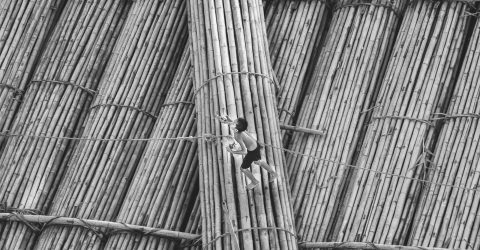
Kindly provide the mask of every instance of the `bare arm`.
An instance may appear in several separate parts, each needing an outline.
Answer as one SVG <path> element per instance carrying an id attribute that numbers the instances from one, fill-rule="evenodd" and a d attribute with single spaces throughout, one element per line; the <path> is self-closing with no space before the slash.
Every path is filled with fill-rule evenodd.
<path id="1" fill-rule="evenodd" d="M 247 150 L 242 138 L 240 134 L 235 131 L 234 134 L 234 139 L 238 142 L 242 149 L 234 151 L 228 147 L 227 146 L 227 151 L 233 154 L 238 154 L 245 155 L 247 154 Z"/>

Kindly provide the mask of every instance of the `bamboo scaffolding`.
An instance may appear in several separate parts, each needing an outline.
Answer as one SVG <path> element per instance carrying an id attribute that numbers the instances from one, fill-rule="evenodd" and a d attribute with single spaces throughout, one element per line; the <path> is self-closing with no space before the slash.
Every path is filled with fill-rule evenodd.
<path id="1" fill-rule="evenodd" d="M 11 133 L 32 135 L 77 137 L 91 101 L 107 60 L 112 52 L 114 44 L 122 26 L 127 9 L 123 2 L 113 1 L 69 1 L 60 17 L 59 22 L 46 45 L 33 75 L 33 80 L 25 91 L 24 99 L 12 126 Z M 21 209 L 36 209 L 45 213 L 50 205 L 54 194 L 65 170 L 62 166 L 62 161 L 67 155 L 71 144 L 67 140 L 27 137 L 10 137 L 7 142 L 5 150 L 0 159 L 1 172 L 0 179 L 0 202 Z M 36 234 L 20 223 L 1 224 L 0 231 L 0 249 L 30 249 Z"/>
<path id="2" fill-rule="evenodd" d="M 112 56 L 108 62 L 104 76 L 101 80 L 97 96 L 86 119 L 84 132 L 81 137 L 92 138 L 149 138 L 158 113 L 171 83 L 185 45 L 187 36 L 187 16 L 184 1 L 160 1 L 150 0 L 134 2 L 129 12 Z M 95 141 L 81 140 L 69 160 L 66 172 L 49 213 L 53 215 L 112 221 L 117 214 L 130 182 L 147 142 L 133 141 Z M 99 249 L 101 241 L 99 237 L 82 228 L 68 228 L 51 226 L 43 232 L 37 244 L 37 249 L 61 249 L 66 248 Z"/>
<path id="3" fill-rule="evenodd" d="M 423 178 L 430 155 L 430 145 L 433 141 L 433 124 L 430 120 L 432 114 L 441 111 L 455 79 L 465 41 L 465 32 L 468 19 L 464 17 L 466 6 L 464 2 L 448 1 L 414 1 L 408 7 L 382 84 L 373 114 L 355 165 L 375 170 L 419 179 Z M 419 195 L 420 183 L 412 179 L 381 175 L 368 171 L 355 171 L 351 177 L 341 215 L 334 235 L 337 241 L 356 241 L 405 245 Z"/>
<path id="4" fill-rule="evenodd" d="M 368 108 L 378 88 L 395 36 L 395 31 L 399 23 L 399 16 L 391 8 L 401 13 L 404 9 L 406 2 L 398 1 L 393 5 L 386 1 L 373 1 L 369 3 L 345 0 L 337 2 L 325 43 L 315 70 L 316 74 L 313 78 L 298 118 L 298 125 L 324 131 L 323 136 L 294 133 L 289 149 L 307 155 L 312 155 L 329 161 L 320 162 L 310 157 L 291 154 L 287 155 L 287 163 L 292 191 L 297 230 L 302 241 L 327 241 L 329 233 L 334 224 L 342 196 L 341 191 L 348 173 L 347 168 L 334 162 L 350 163 L 363 130 Z"/>
<path id="5" fill-rule="evenodd" d="M 64 0 L 29 1 L 3 1 L 0 4 L 0 131 L 4 132 L 9 130 L 13 122 L 15 114 L 22 100 L 22 95 L 35 68 L 35 63 L 39 56 L 44 43 L 48 39 L 49 32 L 54 25 L 54 19 L 61 13 Z M 5 137 L 0 137 L 0 153 L 2 152 L 6 139 Z"/>
<path id="6" fill-rule="evenodd" d="M 153 226 L 175 231 L 184 231 L 194 202 L 198 195 L 198 166 L 197 145 L 196 141 L 174 140 L 170 141 L 153 141 L 147 145 L 145 152 L 134 176 L 128 192 L 123 202 L 116 221 L 126 223 L 138 225 Z M 196 126 L 193 101 L 194 95 L 192 77 L 193 72 L 191 64 L 189 47 L 184 52 L 172 86 L 169 91 L 152 134 L 153 138 L 170 138 L 190 136 L 196 136 Z M 129 234 L 112 236 L 108 240 L 105 249 L 175 249 L 178 245 L 178 241 L 169 239 Z"/>
<path id="7" fill-rule="evenodd" d="M 270 55 L 275 73 L 280 86 L 277 98 L 278 102 L 277 106 L 279 111 L 279 120 L 285 129 L 292 129 L 287 125 L 295 124 L 295 116 L 301 103 L 303 91 L 310 79 L 315 62 L 320 53 L 321 42 L 326 29 L 327 19 L 329 12 L 327 5 L 324 1 L 310 0 L 302 1 L 290 0 L 288 1 L 272 1 L 266 8 L 266 24 L 269 41 Z M 286 131 L 282 131 L 284 146 L 288 140 Z M 313 132 L 307 128 L 304 128 L 304 131 Z"/>
<path id="8" fill-rule="evenodd" d="M 480 120 L 480 87 L 478 83 L 480 79 L 480 48 L 479 44 L 480 38 L 480 21 L 477 20 L 469 45 L 449 107 L 444 116 L 439 114 L 435 117 L 445 122 L 440 134 L 427 175 L 427 179 L 434 182 L 464 187 L 470 187 L 474 189 L 480 187 Z M 480 223 L 480 192 L 458 190 L 443 186 L 428 185 L 423 188 L 420 202 L 413 226 L 413 233 L 409 240 L 410 244 L 425 246 L 431 246 L 466 249 L 480 249 L 480 235 L 479 231 Z"/>
<path id="9" fill-rule="evenodd" d="M 198 135 L 208 134 L 223 136 L 230 134 L 227 125 L 221 125 L 215 118 L 215 114 L 245 117 L 249 123 L 249 131 L 257 134 L 259 141 L 279 147 L 281 144 L 273 81 L 257 74 L 271 76 L 272 72 L 269 60 L 261 1 L 255 0 L 196 1 L 190 0 L 190 21 L 192 45 L 192 58 L 194 66 L 194 84 L 197 91 L 195 101 L 198 114 Z M 203 141 L 199 141 L 200 194 L 202 217 L 202 241 L 205 249 L 297 249 L 293 224 L 292 212 L 283 169 L 284 163 L 283 155 L 280 150 L 269 147 L 262 149 L 262 156 L 274 167 L 281 177 L 269 184 L 267 172 L 256 166 L 252 167 L 255 177 L 260 180 L 260 187 L 247 192 L 245 188 L 245 180 L 239 169 L 242 158 L 230 155 L 221 144 Z M 256 74 L 229 74 L 229 72 L 248 72 Z M 236 230 L 242 230 L 237 235 Z"/>

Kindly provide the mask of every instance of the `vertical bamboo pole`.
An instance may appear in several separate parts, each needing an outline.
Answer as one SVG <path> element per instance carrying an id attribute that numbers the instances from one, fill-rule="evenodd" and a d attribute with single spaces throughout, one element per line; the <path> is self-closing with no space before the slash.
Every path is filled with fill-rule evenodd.
<path id="1" fill-rule="evenodd" d="M 277 98 L 278 102 L 277 106 L 279 111 L 279 122 L 282 124 L 295 124 L 295 115 L 301 103 L 303 90 L 307 87 L 306 85 L 309 81 L 313 72 L 313 68 L 320 53 L 321 42 L 325 34 L 329 13 L 328 5 L 323 1 L 310 0 L 302 1 L 288 1 L 274 1 L 267 6 L 266 11 L 266 20 L 267 32 L 269 40 L 270 55 L 275 73 L 280 87 Z M 286 135 L 291 133 L 282 132 L 284 142 L 288 141 Z"/>
<path id="2" fill-rule="evenodd" d="M 187 33 L 187 15 L 184 1 L 163 1 L 150 0 L 134 2 L 126 20 L 113 54 L 106 67 L 106 71 L 101 81 L 98 93 L 87 117 L 82 138 L 115 138 L 119 139 L 142 138 L 149 138 L 157 115 L 164 100 L 186 43 Z M 83 140 L 78 145 L 69 161 L 65 176 L 55 197 L 50 214 L 102 220 L 113 220 L 117 214 L 130 182 L 146 144 L 140 141 L 113 141 Z M 43 232 L 37 244 L 37 249 L 58 249 L 69 248 L 96 249 L 100 248 L 100 238 L 87 229 L 81 228 L 69 228 L 53 226 Z"/>
<path id="3" fill-rule="evenodd" d="M 412 227 L 414 231 L 408 243 L 423 246 L 434 246 L 461 249 L 480 249 L 479 233 L 480 195 L 478 189 L 480 185 L 480 131 L 480 87 L 478 83 L 480 79 L 480 21 L 477 20 L 467 51 L 452 98 L 446 111 L 446 115 L 436 115 L 445 122 L 442 128 L 433 156 L 431 167 L 427 172 L 427 180 L 437 183 L 473 189 L 478 191 L 460 189 L 432 184 L 424 186 L 417 214 Z"/>
<path id="4" fill-rule="evenodd" d="M 439 111 L 453 83 L 461 57 L 467 20 L 464 16 L 466 4 L 462 2 L 448 1 L 414 1 L 408 7 L 387 69 L 373 113 L 373 119 L 369 125 L 358 159 L 355 163 L 359 167 L 417 179 L 422 178 L 425 169 L 434 130 L 429 120 L 432 114 Z M 345 212 L 342 216 L 343 220 L 337 231 L 336 240 L 371 242 L 387 244 L 405 244 L 415 209 L 415 204 L 419 195 L 420 183 L 415 180 L 367 171 L 357 170 L 353 174 L 345 201 Z"/>
<path id="5" fill-rule="evenodd" d="M 232 72 L 245 72 L 258 73 L 271 76 L 271 69 L 265 33 L 264 19 L 261 0 L 214 0 L 204 1 L 190 0 L 190 12 L 192 47 L 192 55 L 194 67 L 194 85 L 197 91 L 195 100 L 198 114 L 198 134 L 229 135 L 228 127 L 219 123 L 215 118 L 216 113 L 238 117 L 245 117 L 249 123 L 249 131 L 257 134 L 259 141 L 280 148 L 281 144 L 273 83 L 264 77 L 250 74 L 228 74 Z M 240 171 L 241 157 L 230 155 L 221 145 L 199 140 L 200 193 L 202 216 L 203 243 L 207 249 L 297 249 L 296 240 L 290 233 L 294 233 L 291 207 L 283 170 L 284 162 L 282 151 L 269 147 L 262 148 L 262 155 L 276 170 L 280 176 L 278 180 L 269 183 L 266 171 L 260 170 L 258 166 L 253 166 L 253 173 L 260 182 L 260 187 L 246 192 L 244 178 Z M 240 229 L 246 229 L 231 236 L 221 236 L 228 232 L 234 232 Z M 270 228 L 280 228 L 283 230 L 271 229 L 255 230 L 251 227 Z M 215 76 L 219 74 L 226 74 L 220 78 Z"/>
<path id="6" fill-rule="evenodd" d="M 406 6 L 406 2 L 399 1 L 392 5 L 389 1 L 374 1 L 370 2 L 345 0 L 337 2 L 334 8 L 333 18 L 328 31 L 327 37 L 315 70 L 316 74 L 313 78 L 298 118 L 297 125 L 325 131 L 323 136 L 294 133 L 290 149 L 309 155 L 313 155 L 328 161 L 318 161 L 305 156 L 287 155 L 297 229 L 302 241 L 326 241 L 336 219 L 336 211 L 341 208 L 342 188 L 348 177 L 348 169 L 332 162 L 350 163 L 352 159 L 364 125 L 365 117 L 369 114 L 362 111 L 368 109 L 378 87 L 388 58 L 400 16 Z"/>
<path id="7" fill-rule="evenodd" d="M 125 2 L 111 1 L 68 1 L 59 21 L 49 40 L 34 72 L 33 79 L 26 90 L 23 102 L 15 119 L 11 130 L 12 134 L 31 135 L 35 137 L 11 137 L 7 142 L 5 150 L 0 158 L 0 201 L 12 207 L 23 209 L 34 209 L 46 213 L 65 169 L 62 165 L 62 160 L 67 156 L 68 148 L 72 145 L 69 141 L 43 137 L 75 137 L 79 135 L 84 118 L 96 88 L 124 21 L 127 8 Z M 21 223 L 2 224 L 0 230 L 1 240 L 0 249 L 29 249 L 33 243 L 36 235 Z"/>
<path id="8" fill-rule="evenodd" d="M 143 225 L 178 231 L 185 231 L 189 213 L 198 195 L 198 160 L 196 139 L 191 141 L 185 140 L 168 140 L 152 141 L 147 144 L 145 151 L 118 215 L 115 221 L 138 225 Z M 153 138 L 168 138 L 196 136 L 196 126 L 193 101 L 194 97 L 193 84 L 191 77 L 193 72 L 190 57 L 190 52 L 188 47 L 184 52 L 176 74 L 173 85 L 169 91 L 152 134 Z M 106 249 L 173 249 L 178 245 L 176 240 L 158 238 L 139 235 L 127 235 L 121 234 L 110 237 L 106 245 Z"/>
<path id="9" fill-rule="evenodd" d="M 29 1 L 26 0 L 22 1 L 3 1 L 0 4 L 0 133 L 6 133 L 12 125 L 15 114 L 21 102 L 23 93 L 31 77 L 35 67 L 35 63 L 40 55 L 43 45 L 48 38 L 49 31 L 55 26 L 54 20 L 61 12 L 65 1 L 59 0 L 47 0 Z M 0 135 L 0 154 L 6 144 L 6 137 Z"/>

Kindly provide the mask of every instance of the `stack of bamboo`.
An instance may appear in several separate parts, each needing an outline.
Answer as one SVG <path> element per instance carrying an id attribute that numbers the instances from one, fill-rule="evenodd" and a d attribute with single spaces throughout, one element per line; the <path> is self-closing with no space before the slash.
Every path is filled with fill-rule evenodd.
<path id="1" fill-rule="evenodd" d="M 434 131 L 430 120 L 432 113 L 440 111 L 454 82 L 464 45 L 467 20 L 465 16 L 466 3 L 451 1 L 416 1 L 411 3 L 407 9 L 380 91 L 373 113 L 372 120 L 368 127 L 356 165 L 367 170 L 359 169 L 353 173 L 344 206 L 346 212 L 340 216 L 344 221 L 338 224 L 337 241 L 357 241 L 390 244 L 405 244 L 414 214 L 421 182 L 414 180 L 423 178 Z"/>
<path id="2" fill-rule="evenodd" d="M 156 140 L 149 142 L 134 177 L 130 188 L 126 196 L 116 220 L 125 223 L 155 227 L 177 231 L 185 231 L 185 226 L 194 202 L 198 195 L 198 164 L 196 139 L 192 141 L 171 139 L 173 140 Z M 173 85 L 169 91 L 152 134 L 153 138 L 173 138 L 195 136 L 196 132 L 196 126 L 193 101 L 194 102 L 191 61 L 188 47 L 182 57 Z M 171 240 L 145 236 L 128 234 L 130 235 L 117 235 L 110 238 L 107 243 L 106 249 L 171 249 L 178 243 Z"/>
<path id="3" fill-rule="evenodd" d="M 278 99 L 279 120 L 281 124 L 290 124 L 294 123 L 294 116 L 300 106 L 301 102 L 302 93 L 310 79 L 315 62 L 320 52 L 320 47 L 327 21 L 328 13 L 327 5 L 324 1 L 310 0 L 303 1 L 293 0 L 286 1 L 273 1 L 265 8 L 266 16 L 266 23 L 269 42 L 270 55 L 280 88 L 278 92 Z M 287 133 L 283 133 L 284 141 L 288 141 L 285 137 Z"/>
<path id="4" fill-rule="evenodd" d="M 446 115 L 439 115 L 438 118 L 445 119 L 445 124 L 441 131 L 434 154 L 431 168 L 428 172 L 427 180 L 444 185 L 427 184 L 423 191 L 420 204 L 414 221 L 412 237 L 409 242 L 413 245 L 443 247 L 459 249 L 480 249 L 480 221 L 479 217 L 480 211 L 480 195 L 478 187 L 480 187 L 480 86 L 480 78 L 480 21 L 477 20 L 473 35 L 468 48 L 460 74 L 460 78 L 457 83 Z M 477 191 L 453 188 L 446 185 L 475 189 Z"/>
<path id="5" fill-rule="evenodd" d="M 14 118 L 16 112 L 22 98 L 22 94 L 26 87 L 34 69 L 44 43 L 49 33 L 54 26 L 54 21 L 62 9 L 62 0 L 48 0 L 28 1 L 3 1 L 0 5 L 0 133 L 5 133 L 9 130 Z M 0 154 L 7 137 L 0 135 Z"/>
<path id="6" fill-rule="evenodd" d="M 194 67 L 196 95 L 195 101 L 198 113 L 198 134 L 202 136 L 208 134 L 219 136 L 230 135 L 229 126 L 220 124 L 215 118 L 215 114 L 226 115 L 234 117 L 245 117 L 249 124 L 248 130 L 257 135 L 259 141 L 281 148 L 281 143 L 274 89 L 271 79 L 271 72 L 261 0 L 232 0 L 214 1 L 190 0 L 192 55 Z M 207 249 L 297 249 L 291 207 L 283 170 L 284 162 L 282 151 L 271 147 L 261 148 L 263 158 L 273 165 L 280 176 L 273 182 L 269 182 L 267 172 L 256 166 L 252 168 L 254 175 L 260 182 L 259 187 L 250 192 L 245 189 L 246 181 L 240 171 L 241 156 L 231 156 L 222 145 L 201 140 L 199 144 L 200 195 L 202 216 L 202 241 Z"/>
<path id="7" fill-rule="evenodd" d="M 98 94 L 86 120 L 86 126 L 81 137 L 88 138 L 98 138 L 91 140 L 81 140 L 69 161 L 65 176 L 55 197 L 49 214 L 110 221 L 115 218 L 146 143 L 131 138 L 148 138 L 155 122 L 155 116 L 159 111 L 171 82 L 186 43 L 187 33 L 187 19 L 185 3 L 181 0 L 171 1 L 148 0 L 134 2 L 114 50 L 113 55 L 108 62 L 104 76 L 100 83 Z M 51 227 L 42 233 L 37 247 L 42 249 L 79 247 L 80 248 L 99 248 L 100 238 L 87 229 L 81 228 L 71 228 Z M 130 139 L 128 140 L 108 140 L 110 139 Z M 107 140 L 96 140 L 102 138 Z"/>
<path id="8" fill-rule="evenodd" d="M 325 136 L 294 133 L 290 149 L 308 155 L 312 155 L 326 160 L 319 161 L 307 156 L 291 155 L 287 156 L 297 229 L 303 241 L 325 241 L 335 219 L 338 204 L 348 169 L 338 163 L 351 163 L 357 141 L 360 141 L 366 115 L 363 111 L 368 108 L 380 82 L 399 23 L 399 18 L 405 7 L 405 2 L 400 1 L 393 5 L 388 1 L 382 0 L 365 3 L 361 1 L 344 0 L 337 3 L 326 41 L 315 70 L 316 74 L 313 79 L 300 113 L 297 125 L 325 131 Z"/>
<path id="9" fill-rule="evenodd" d="M 92 98 L 104 68 L 113 48 L 126 15 L 126 6 L 123 2 L 111 1 L 69 1 L 40 59 L 31 83 L 26 91 L 24 100 L 14 121 L 11 132 L 20 136 L 11 137 L 7 142 L 5 150 L 0 159 L 1 172 L 0 179 L 0 201 L 12 207 L 23 209 L 34 209 L 46 213 L 65 169 L 62 165 L 62 161 L 68 153 L 69 141 L 50 137 L 77 137 Z M 33 242 L 32 232 L 24 225 L 13 223 L 5 227 L 2 236 L 14 241 L 4 241 L 0 248 L 4 247 L 8 249 L 25 248 Z"/>

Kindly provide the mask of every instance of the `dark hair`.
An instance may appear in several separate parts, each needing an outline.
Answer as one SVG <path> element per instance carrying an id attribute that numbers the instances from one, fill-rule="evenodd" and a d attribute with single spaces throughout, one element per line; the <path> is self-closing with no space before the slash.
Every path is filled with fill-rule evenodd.
<path id="1" fill-rule="evenodd" d="M 238 118 L 237 121 L 236 130 L 237 128 L 238 132 L 242 132 L 246 130 L 248 126 L 248 123 L 246 119 L 242 118 Z"/>

